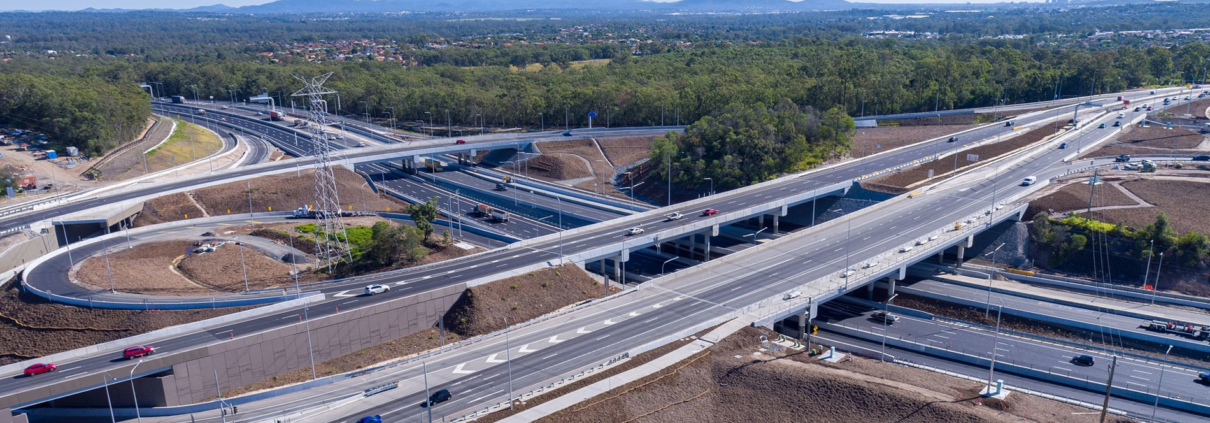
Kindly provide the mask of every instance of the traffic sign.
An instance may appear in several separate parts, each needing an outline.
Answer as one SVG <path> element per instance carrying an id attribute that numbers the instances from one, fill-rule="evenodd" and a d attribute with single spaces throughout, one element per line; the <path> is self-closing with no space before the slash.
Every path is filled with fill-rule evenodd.
<path id="1" fill-rule="evenodd" d="M 595 118 L 597 117 L 597 113 L 594 111 L 590 111 L 588 115 L 591 118 Z"/>

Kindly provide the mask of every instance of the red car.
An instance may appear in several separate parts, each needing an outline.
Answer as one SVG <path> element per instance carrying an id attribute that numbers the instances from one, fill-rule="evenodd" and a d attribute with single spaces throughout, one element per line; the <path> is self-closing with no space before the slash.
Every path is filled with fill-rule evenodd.
<path id="1" fill-rule="evenodd" d="M 715 215 L 719 212 L 718 211 L 717 209 L 710 208 L 703 211 L 703 216 L 708 216 Z"/>
<path id="2" fill-rule="evenodd" d="M 466 144 L 466 141 L 464 140 L 458 139 L 460 140 L 456 140 L 456 144 Z"/>
<path id="3" fill-rule="evenodd" d="M 51 372 L 57 370 L 57 365 L 50 363 L 38 363 L 30 366 L 24 369 L 24 376 L 31 377 L 38 374 Z"/>
<path id="4" fill-rule="evenodd" d="M 127 348 L 123 351 L 123 355 L 125 359 L 132 359 L 141 357 L 151 355 L 156 351 L 155 347 L 147 345 L 149 346 L 132 346 Z"/>

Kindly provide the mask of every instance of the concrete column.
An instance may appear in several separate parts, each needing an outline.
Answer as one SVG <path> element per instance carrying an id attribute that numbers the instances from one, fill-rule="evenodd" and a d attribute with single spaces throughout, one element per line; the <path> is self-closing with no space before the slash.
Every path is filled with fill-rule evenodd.
<path id="1" fill-rule="evenodd" d="M 895 295 L 896 282 L 896 278 L 893 276 L 887 276 L 888 286 L 888 292 L 887 296 L 889 297 Z"/>
<path id="2" fill-rule="evenodd" d="M 799 337 L 800 340 L 805 340 L 807 332 L 809 334 L 809 328 L 807 325 L 807 318 L 809 313 L 809 309 L 803 311 L 799 316 L 798 326 L 800 330 Z"/>
<path id="3" fill-rule="evenodd" d="M 937 252 L 937 262 L 938 266 L 943 264 L 944 250 Z"/>
<path id="4" fill-rule="evenodd" d="M 599 260 L 600 266 L 600 271 L 602 275 L 602 276 L 607 283 L 608 280 L 608 274 L 606 266 L 605 268 L 606 262 L 607 261 L 603 258 Z"/>
<path id="5" fill-rule="evenodd" d="M 696 234 L 689 234 L 689 251 L 688 258 L 692 259 L 696 259 Z"/>
<path id="6" fill-rule="evenodd" d="M 778 234 L 779 222 L 779 216 L 775 214 L 774 216 L 773 214 L 773 234 Z"/>
<path id="7" fill-rule="evenodd" d="M 704 256 L 704 261 L 709 261 L 711 253 L 711 238 L 710 233 L 704 233 L 703 236 L 705 245 Z"/>
<path id="8" fill-rule="evenodd" d="M 871 283 L 867 285 L 867 299 L 871 300 L 872 302 L 874 293 L 875 286 L 875 282 L 871 282 Z"/>
<path id="9" fill-rule="evenodd" d="M 764 227 L 764 222 L 765 214 L 764 216 L 763 214 L 758 217 L 758 229 Z"/>
<path id="10" fill-rule="evenodd" d="M 618 282 L 622 281 L 621 276 L 621 265 L 620 267 L 621 260 L 620 256 L 613 259 L 614 267 L 614 280 Z"/>
<path id="11" fill-rule="evenodd" d="M 957 258 L 956 267 L 961 267 L 964 257 L 965 246 L 959 245 L 958 247 Z"/>

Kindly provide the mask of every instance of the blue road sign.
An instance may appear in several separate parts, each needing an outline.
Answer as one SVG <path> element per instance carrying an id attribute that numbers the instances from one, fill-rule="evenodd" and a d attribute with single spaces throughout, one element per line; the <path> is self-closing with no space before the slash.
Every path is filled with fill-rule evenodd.
<path id="1" fill-rule="evenodd" d="M 597 113 L 594 111 L 590 111 L 588 115 L 591 118 L 595 118 L 597 117 Z"/>

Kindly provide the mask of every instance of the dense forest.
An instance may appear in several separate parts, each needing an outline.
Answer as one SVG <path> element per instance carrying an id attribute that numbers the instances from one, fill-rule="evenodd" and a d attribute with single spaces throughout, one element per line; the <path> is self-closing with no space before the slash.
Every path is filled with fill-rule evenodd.
<path id="1" fill-rule="evenodd" d="M 597 123 L 612 126 L 687 124 L 736 106 L 775 105 L 785 99 L 798 106 L 855 116 L 971 107 L 1045 100 L 1204 78 L 1210 46 L 1185 36 L 1180 43 L 1096 42 L 1084 48 L 1064 48 L 1047 34 L 1085 31 L 1092 16 L 1102 28 L 1182 28 L 1208 15 L 1204 10 L 1175 4 L 1068 10 L 1010 9 L 987 13 L 937 13 L 929 19 L 890 20 L 866 18 L 888 13 L 867 11 L 715 17 L 699 16 L 602 15 L 596 23 L 583 16 L 554 20 L 521 13 L 506 20 L 444 14 L 307 16 L 301 15 L 248 16 L 169 13 L 165 12 L 1 14 L 0 63 L 0 119 L 28 124 L 93 153 L 101 151 L 128 137 L 147 111 L 136 83 L 153 83 L 158 94 L 231 101 L 267 92 L 285 106 L 299 85 L 295 77 L 335 72 L 328 86 L 339 92 L 334 113 L 383 119 L 390 109 L 399 120 L 449 119 L 450 124 L 532 128 L 562 126 L 565 115 L 572 126 L 586 126 L 588 111 L 598 112 Z M 936 31 L 946 36 L 920 39 L 863 38 L 861 32 L 878 28 Z M 1022 39 L 982 38 L 970 28 L 998 26 L 1008 33 L 1030 32 Z M 375 60 L 372 47 L 396 60 Z"/>
<path id="2" fill-rule="evenodd" d="M 115 147 L 122 142 L 131 140 L 141 132 L 150 114 L 149 97 L 135 85 L 93 77 L 78 77 L 10 72 L 0 72 L 0 125 L 30 129 L 45 133 L 53 143 L 77 147 L 86 154 L 99 154 Z"/>

